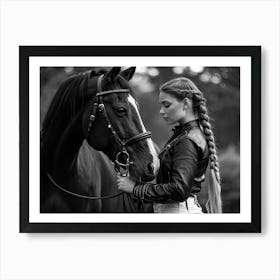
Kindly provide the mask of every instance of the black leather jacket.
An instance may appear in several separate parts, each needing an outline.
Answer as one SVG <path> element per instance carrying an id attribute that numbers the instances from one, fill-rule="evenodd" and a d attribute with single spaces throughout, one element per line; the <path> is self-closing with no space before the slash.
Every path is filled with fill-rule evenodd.
<path id="1" fill-rule="evenodd" d="M 182 126 L 178 126 L 173 129 L 174 133 L 159 155 L 160 161 L 160 168 L 157 177 L 157 183 L 137 183 L 133 189 L 133 194 L 142 199 L 159 203 L 168 203 L 185 201 L 189 196 L 193 196 L 201 190 L 201 182 L 204 181 L 204 176 L 209 160 L 209 153 L 205 137 L 199 125 L 198 121 L 191 121 Z"/>

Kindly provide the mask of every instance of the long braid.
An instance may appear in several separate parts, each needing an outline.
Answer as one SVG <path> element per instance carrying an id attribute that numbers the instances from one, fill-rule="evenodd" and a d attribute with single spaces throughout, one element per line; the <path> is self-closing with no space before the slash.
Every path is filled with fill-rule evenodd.
<path id="1" fill-rule="evenodd" d="M 197 108 L 197 112 L 199 117 L 200 123 L 203 129 L 206 139 L 210 155 L 210 168 L 214 170 L 215 172 L 217 181 L 220 183 L 220 175 L 218 159 L 216 149 L 215 141 L 210 122 L 209 123 L 209 118 L 206 106 L 206 100 L 201 96 L 203 95 L 199 92 L 198 92 L 194 94 L 193 95 L 194 108 Z"/>
<path id="2" fill-rule="evenodd" d="M 208 192 L 208 200 L 206 204 L 207 211 L 211 213 L 222 213 L 221 190 L 220 181 L 221 183 L 219 166 L 218 159 L 216 149 L 215 141 L 208 115 L 205 98 L 203 98 L 202 94 L 199 90 L 193 94 L 193 105 L 194 109 L 197 113 L 206 138 L 207 145 L 208 145 L 210 164 L 210 168 Z"/>

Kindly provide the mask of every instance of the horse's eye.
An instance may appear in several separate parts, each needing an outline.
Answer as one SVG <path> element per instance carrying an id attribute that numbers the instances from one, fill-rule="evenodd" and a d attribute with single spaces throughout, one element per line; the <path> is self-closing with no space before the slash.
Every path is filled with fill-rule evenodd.
<path id="1" fill-rule="evenodd" d="M 120 108 L 116 109 L 116 110 L 119 115 L 125 115 L 126 113 L 126 109 L 124 108 Z"/>

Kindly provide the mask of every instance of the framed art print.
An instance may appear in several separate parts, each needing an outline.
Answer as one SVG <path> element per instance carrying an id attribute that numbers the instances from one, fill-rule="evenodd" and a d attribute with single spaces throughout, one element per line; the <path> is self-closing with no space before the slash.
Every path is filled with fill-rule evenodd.
<path id="1" fill-rule="evenodd" d="M 261 46 L 19 46 L 20 108 L 20 232 L 261 232 Z M 177 130 L 182 129 L 177 123 L 178 114 L 192 108 L 195 126 L 201 133 L 201 137 L 187 135 L 196 151 L 196 168 L 190 166 L 189 160 L 183 161 L 182 154 L 186 152 L 182 149 L 176 159 L 172 150 L 177 144 Z M 173 89 L 164 90 L 170 81 L 187 81 L 189 88 L 177 88 L 184 96 L 184 107 L 177 107 L 172 111 L 174 104 L 181 104 L 174 96 L 169 100 L 163 93 L 170 93 Z M 220 183 L 221 212 L 211 211 L 208 203 L 211 198 L 211 172 Z M 133 186 L 129 192 L 120 187 L 120 182 Z M 164 167 L 165 156 L 170 156 L 169 168 Z M 190 152 L 184 159 L 192 157 Z"/>

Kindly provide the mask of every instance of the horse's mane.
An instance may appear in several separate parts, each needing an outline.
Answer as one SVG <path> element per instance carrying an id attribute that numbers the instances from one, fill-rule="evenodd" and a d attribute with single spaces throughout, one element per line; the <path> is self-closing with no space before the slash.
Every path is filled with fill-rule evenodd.
<path id="1" fill-rule="evenodd" d="M 69 78 L 61 84 L 56 93 L 51 103 L 43 122 L 41 133 L 41 170 L 49 169 L 49 165 L 51 165 L 55 150 L 55 148 L 61 139 L 61 135 L 73 117 L 73 110 L 77 103 L 79 94 L 80 94 L 79 88 L 84 79 L 83 76 L 78 75 Z"/>
<path id="2" fill-rule="evenodd" d="M 83 95 L 85 92 L 87 84 L 86 82 L 87 76 L 81 74 L 77 74 L 70 77 L 61 84 L 56 93 L 51 103 L 44 120 L 42 128 L 41 135 L 42 140 L 46 140 L 48 138 L 48 134 L 53 132 L 53 128 L 58 126 L 57 122 L 61 122 L 66 119 L 69 120 L 73 117 L 75 113 L 75 109 L 79 105 L 80 101 L 84 101 Z M 79 90 L 82 88 L 84 90 Z"/>

